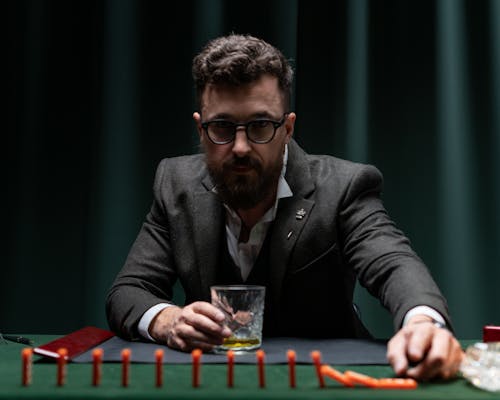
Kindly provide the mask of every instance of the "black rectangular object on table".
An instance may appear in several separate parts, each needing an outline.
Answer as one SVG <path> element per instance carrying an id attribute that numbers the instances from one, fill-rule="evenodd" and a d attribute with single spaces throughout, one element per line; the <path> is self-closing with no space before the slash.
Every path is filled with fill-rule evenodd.
<path id="1" fill-rule="evenodd" d="M 323 363 L 341 365 L 387 365 L 386 352 L 387 342 L 382 340 L 348 339 L 314 339 L 292 338 L 268 338 L 263 340 L 262 348 L 265 352 L 265 364 L 287 364 L 287 350 L 294 350 L 296 354 L 296 363 L 301 364 L 312 364 L 310 354 L 313 350 L 321 351 Z M 131 349 L 131 361 L 139 363 L 155 363 L 154 351 L 160 348 L 164 350 L 164 363 L 171 364 L 191 364 L 191 354 L 171 349 L 163 345 L 147 342 L 134 342 L 126 341 L 118 337 L 113 337 L 97 347 L 104 349 L 104 362 L 121 362 L 121 351 L 125 348 Z M 227 362 L 226 354 L 219 354 L 203 353 L 202 362 L 208 364 L 223 364 Z M 236 354 L 234 362 L 242 364 L 252 364 L 256 362 L 255 351 L 241 354 Z M 71 360 L 77 363 L 88 363 L 92 362 L 91 350 Z"/>

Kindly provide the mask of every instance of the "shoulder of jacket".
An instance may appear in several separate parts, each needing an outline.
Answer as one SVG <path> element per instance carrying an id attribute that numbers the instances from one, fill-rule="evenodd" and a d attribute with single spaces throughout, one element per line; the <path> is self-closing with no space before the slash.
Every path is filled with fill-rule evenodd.
<path id="1" fill-rule="evenodd" d="M 333 172 L 341 176 L 350 177 L 356 176 L 360 174 L 377 175 L 381 176 L 381 172 L 374 165 L 356 162 L 329 155 L 325 155 L 307 154 L 306 157 L 311 170 L 320 172 L 325 170 Z"/>
<path id="2" fill-rule="evenodd" d="M 207 173 L 204 154 L 196 154 L 194 155 L 189 155 L 167 158 L 162 159 L 158 165 L 155 176 L 155 183 L 160 186 L 162 182 L 168 181 L 181 183 L 196 180 L 200 180 Z"/>
<path id="3" fill-rule="evenodd" d="M 165 158 L 160 161 L 157 168 L 178 168 L 189 165 L 194 165 L 201 164 L 205 165 L 204 156 L 203 154 L 195 154 L 191 155 L 185 155 Z"/>

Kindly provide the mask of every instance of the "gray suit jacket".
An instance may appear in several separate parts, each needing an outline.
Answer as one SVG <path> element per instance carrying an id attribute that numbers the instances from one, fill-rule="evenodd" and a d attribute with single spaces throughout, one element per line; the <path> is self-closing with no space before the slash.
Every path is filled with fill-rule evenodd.
<path id="1" fill-rule="evenodd" d="M 406 312 L 416 305 L 427 305 L 438 310 L 450 324 L 445 301 L 425 266 L 410 247 L 408 240 L 389 218 L 380 199 L 382 176 L 375 167 L 350 162 L 329 156 L 308 155 L 292 140 L 290 144 L 286 178 L 294 197 L 281 199 L 270 236 L 269 275 L 271 279 L 266 294 L 273 310 L 273 317 L 263 321 L 269 335 L 319 337 L 364 337 L 369 335 L 362 325 L 353 309 L 352 298 L 356 278 L 393 314 L 395 328 L 399 328 Z M 155 304 L 172 301 L 172 286 L 178 278 L 185 291 L 187 304 L 200 299 L 210 301 L 209 286 L 215 284 L 219 253 L 224 235 L 225 214 L 221 202 L 212 191 L 213 183 L 205 167 L 204 154 L 163 159 L 157 170 L 154 186 L 154 199 L 152 207 L 122 269 L 109 292 L 106 307 L 110 327 L 122 337 L 138 340 L 137 324 L 144 312 Z M 297 218 L 297 210 L 305 210 L 305 217 Z"/>

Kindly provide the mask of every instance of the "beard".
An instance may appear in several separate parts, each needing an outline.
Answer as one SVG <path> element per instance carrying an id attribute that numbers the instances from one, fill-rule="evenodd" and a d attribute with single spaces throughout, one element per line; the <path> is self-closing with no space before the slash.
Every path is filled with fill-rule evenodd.
<path id="1" fill-rule="evenodd" d="M 215 183 L 218 194 L 224 203 L 236 210 L 239 209 L 247 210 L 252 208 L 270 196 L 274 195 L 281 172 L 283 163 L 282 157 L 275 161 L 265 170 L 260 162 L 250 156 L 242 157 L 234 157 L 234 156 L 220 164 L 207 158 L 207 167 L 210 174 Z M 239 166 L 243 166 L 251 169 L 243 174 L 235 172 L 233 168 Z"/>

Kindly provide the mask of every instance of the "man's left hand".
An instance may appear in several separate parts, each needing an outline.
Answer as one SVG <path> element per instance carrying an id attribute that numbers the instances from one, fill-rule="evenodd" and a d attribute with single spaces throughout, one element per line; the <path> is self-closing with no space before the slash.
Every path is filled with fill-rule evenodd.
<path id="1" fill-rule="evenodd" d="M 437 378 L 448 379 L 456 375 L 464 354 L 459 343 L 449 330 L 437 326 L 426 316 L 416 315 L 401 329 L 395 334 L 388 344 L 387 358 L 398 376 L 407 376 L 419 380 L 428 380 Z"/>

